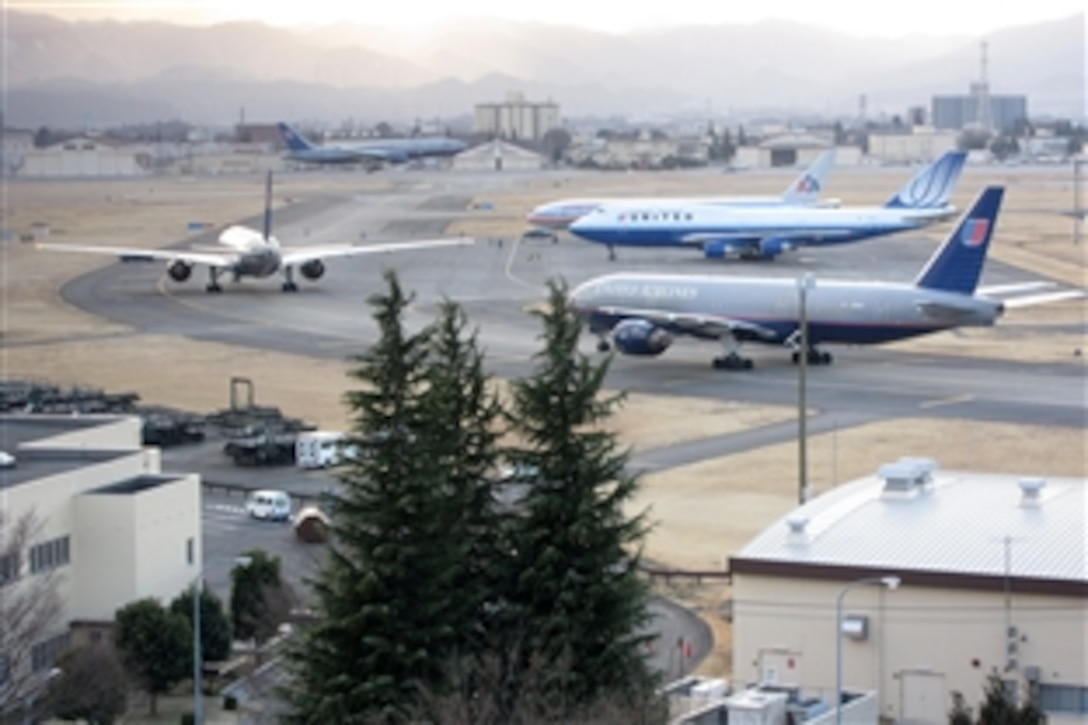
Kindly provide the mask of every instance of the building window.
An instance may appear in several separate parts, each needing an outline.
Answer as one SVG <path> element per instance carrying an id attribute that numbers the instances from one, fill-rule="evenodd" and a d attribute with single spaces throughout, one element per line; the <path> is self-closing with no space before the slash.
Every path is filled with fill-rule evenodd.
<path id="1" fill-rule="evenodd" d="M 0 587 L 17 579 L 21 572 L 21 558 L 19 550 L 16 549 L 5 554 L 0 555 Z"/>
<path id="2" fill-rule="evenodd" d="M 1063 713 L 1088 714 L 1088 687 L 1069 685 L 1061 685 L 1040 683 L 1038 686 L 1039 706 L 1044 712 L 1053 713 Z"/>
<path id="3" fill-rule="evenodd" d="M 194 537 L 188 537 L 186 544 L 186 554 L 187 564 L 192 565 L 194 562 Z"/>
<path id="4" fill-rule="evenodd" d="M 63 652 L 68 648 L 69 642 L 68 633 L 64 633 L 45 640 L 34 645 L 31 650 L 31 666 L 33 672 L 39 672 L 51 668 Z"/>
<path id="5" fill-rule="evenodd" d="M 69 563 L 70 559 L 70 549 L 69 536 L 66 535 L 31 547 L 30 552 L 30 573 L 34 574 L 54 569 Z"/>

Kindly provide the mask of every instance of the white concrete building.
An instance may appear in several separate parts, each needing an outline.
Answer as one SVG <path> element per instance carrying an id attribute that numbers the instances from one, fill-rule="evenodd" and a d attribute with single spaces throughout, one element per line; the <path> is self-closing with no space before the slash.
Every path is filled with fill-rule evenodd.
<path id="1" fill-rule="evenodd" d="M 32 150 L 25 153 L 20 175 L 30 177 L 119 177 L 147 175 L 152 171 L 154 155 L 148 147 L 125 145 L 103 139 L 80 136 L 42 149 Z"/>
<path id="2" fill-rule="evenodd" d="M 166 604 L 194 582 L 201 560 L 201 494 L 198 474 L 161 472 L 158 449 L 141 446 L 141 420 L 135 416 L 89 415 L 0 415 L 0 438 L 4 452 L 15 459 L 0 468 L 0 609 L 4 611 L 46 576 L 55 577 L 63 611 L 31 640 L 9 629 L 0 638 L 0 694 L 19 685 L 22 691 L 37 686 L 76 634 L 94 641 L 111 622 L 117 609 L 140 598 L 154 597 Z M 14 524 L 30 513 L 40 525 L 21 546 L 15 545 Z"/>
<path id="3" fill-rule="evenodd" d="M 938 131 L 928 127 L 920 127 L 904 133 L 870 133 L 868 141 L 868 155 L 882 163 L 894 164 L 907 163 L 928 163 L 935 160 L 943 154 L 957 148 L 958 136 L 956 132 Z"/>
<path id="4" fill-rule="evenodd" d="M 510 92 L 502 103 L 482 103 L 475 106 L 473 131 L 479 134 L 491 134 L 500 138 L 512 140 L 535 141 L 541 140 L 547 132 L 561 127 L 559 105 L 551 101 L 541 102 L 526 101 L 522 93 Z"/>
<path id="5" fill-rule="evenodd" d="M 870 477 L 842 485 L 805 504 L 766 530 L 731 559 L 734 601 L 733 668 L 735 682 L 773 681 L 824 692 L 834 702 L 837 657 L 841 656 L 844 689 L 879 691 L 881 717 L 916 723 L 946 723 L 954 692 L 962 692 L 970 706 L 977 708 L 988 674 L 995 672 L 1021 697 L 1032 687 L 1051 724 L 1083 723 L 1088 715 L 1088 481 L 1075 478 L 1035 478 L 938 470 L 932 460 L 904 459 Z M 897 576 L 902 582 L 894 591 L 880 584 L 879 577 Z"/>
<path id="6" fill-rule="evenodd" d="M 500 140 L 495 140 L 475 146 L 454 156 L 452 160 L 452 169 L 468 171 L 538 170 L 546 166 L 547 160 L 543 155 Z"/>

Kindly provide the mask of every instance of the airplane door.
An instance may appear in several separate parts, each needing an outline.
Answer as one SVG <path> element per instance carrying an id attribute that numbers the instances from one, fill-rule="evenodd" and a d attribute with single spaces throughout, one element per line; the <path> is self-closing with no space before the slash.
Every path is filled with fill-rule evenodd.
<path id="1" fill-rule="evenodd" d="M 900 716 L 896 722 L 905 725 L 941 725 L 947 722 L 947 710 L 952 706 L 945 691 L 945 679 L 943 674 L 926 670 L 900 672 L 897 676 L 900 682 Z"/>

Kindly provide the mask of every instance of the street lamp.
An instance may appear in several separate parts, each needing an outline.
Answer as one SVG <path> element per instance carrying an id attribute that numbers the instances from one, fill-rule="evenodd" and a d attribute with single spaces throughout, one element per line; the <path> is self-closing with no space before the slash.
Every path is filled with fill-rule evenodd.
<path id="1" fill-rule="evenodd" d="M 815 287 L 815 277 L 811 272 L 805 272 L 797 281 L 799 300 L 799 341 L 800 349 L 798 361 L 799 371 L 798 414 L 799 478 L 799 504 L 804 504 L 809 497 L 807 474 L 807 363 L 809 347 L 808 337 L 807 300 L 808 291 Z"/>
<path id="2" fill-rule="evenodd" d="M 842 608 L 845 595 L 854 588 L 867 585 L 878 586 L 883 586 L 891 590 L 896 589 L 902 580 L 897 576 L 884 576 L 880 577 L 867 577 L 849 583 L 839 592 L 836 602 L 836 678 L 835 697 L 836 725 L 842 725 L 842 701 L 843 697 L 842 678 Z"/>
<path id="3" fill-rule="evenodd" d="M 202 725 L 203 721 L 202 702 L 202 679 L 203 667 L 201 645 L 201 619 L 203 580 L 204 571 L 210 564 L 202 565 L 193 582 L 193 671 L 194 725 Z M 241 566 L 248 566 L 252 561 L 251 557 L 243 556 L 237 556 L 232 559 L 235 564 Z M 211 563 L 223 563 L 221 561 Z"/>

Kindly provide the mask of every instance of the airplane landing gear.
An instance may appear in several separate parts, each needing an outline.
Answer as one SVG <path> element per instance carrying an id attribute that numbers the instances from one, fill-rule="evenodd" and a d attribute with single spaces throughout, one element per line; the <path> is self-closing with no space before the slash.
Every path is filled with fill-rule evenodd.
<path id="1" fill-rule="evenodd" d="M 809 365 L 830 365 L 833 361 L 833 357 L 830 353 L 813 348 L 808 351 L 806 362 Z M 800 351 L 793 351 L 791 358 L 793 363 L 800 364 Z"/>
<path id="2" fill-rule="evenodd" d="M 608 249 L 609 256 L 608 257 L 609 261 L 616 261 L 617 258 L 614 247 L 612 244 L 607 245 Z"/>
<path id="3" fill-rule="evenodd" d="M 222 292 L 222 288 L 218 283 L 218 270 L 214 267 L 209 267 L 209 281 L 206 287 L 206 293 L 218 293 Z"/>
<path id="4" fill-rule="evenodd" d="M 754 367 L 752 359 L 743 357 L 733 352 L 723 356 L 715 357 L 712 361 L 712 367 L 717 370 L 750 370 Z"/>
<path id="5" fill-rule="evenodd" d="M 293 269 L 289 266 L 284 269 L 285 282 L 282 285 L 282 291 L 286 293 L 298 292 L 298 288 L 293 279 Z"/>
<path id="6" fill-rule="evenodd" d="M 611 349 L 611 344 L 606 337 L 603 336 L 598 339 L 597 348 L 598 352 L 603 353 L 608 353 Z"/>

